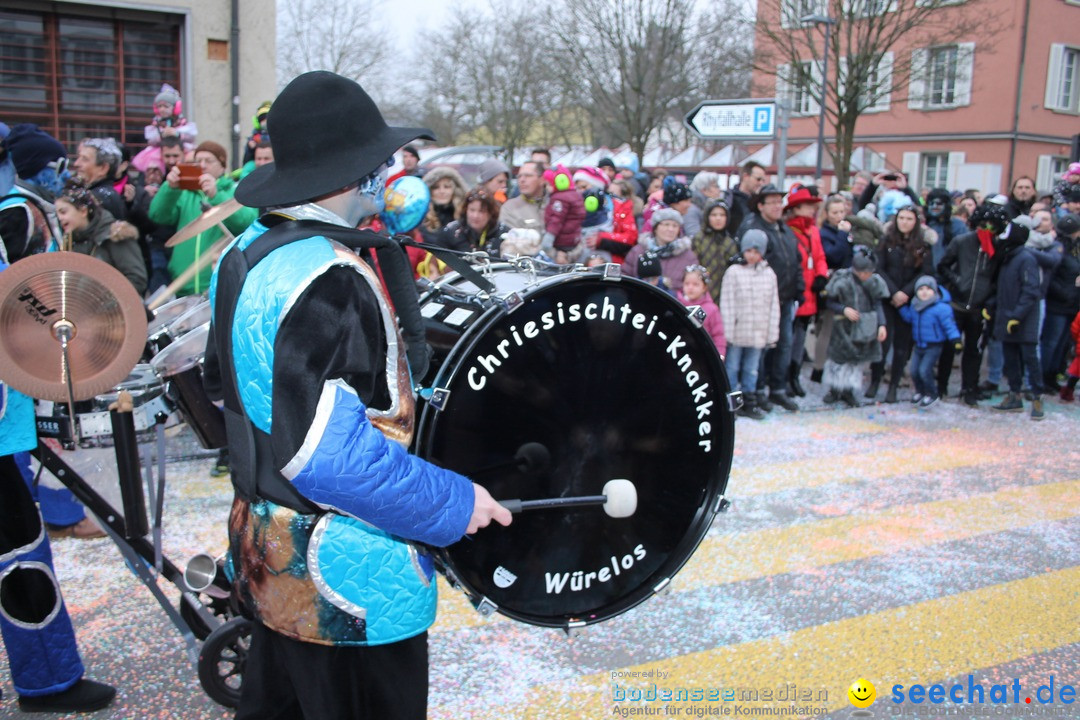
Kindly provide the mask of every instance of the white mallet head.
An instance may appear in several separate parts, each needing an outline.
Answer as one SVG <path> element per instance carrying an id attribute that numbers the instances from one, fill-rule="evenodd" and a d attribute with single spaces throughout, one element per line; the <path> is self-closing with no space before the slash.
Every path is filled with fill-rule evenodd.
<path id="1" fill-rule="evenodd" d="M 626 479 L 613 479 L 604 484 L 603 493 L 606 498 L 603 508 L 608 515 L 614 518 L 624 518 L 633 515 L 636 510 L 637 502 L 636 488 L 632 482 Z"/>

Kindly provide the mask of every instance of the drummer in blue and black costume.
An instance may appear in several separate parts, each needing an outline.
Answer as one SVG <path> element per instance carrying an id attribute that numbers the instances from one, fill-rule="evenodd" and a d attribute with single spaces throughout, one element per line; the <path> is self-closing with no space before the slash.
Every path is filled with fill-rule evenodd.
<path id="1" fill-rule="evenodd" d="M 388 162 L 397 148 L 418 137 L 431 137 L 429 130 L 387 127 L 377 107 L 358 84 L 331 73 L 315 72 L 293 79 L 273 104 L 267 121 L 274 133 L 276 162 L 253 171 L 237 187 L 236 198 L 248 206 L 271 208 L 225 252 L 210 286 L 215 322 L 207 353 L 208 390 L 220 382 L 228 416 L 235 499 L 229 522 L 230 560 L 235 571 L 234 590 L 255 622 L 237 718 L 425 718 L 428 683 L 427 632 L 436 614 L 436 590 L 430 558 L 409 541 L 444 547 L 494 520 L 509 525 L 511 515 L 479 485 L 408 454 L 414 401 L 401 338 L 378 278 L 355 253 L 317 233 L 287 242 L 250 268 L 240 290 L 232 272 L 239 256 L 285 219 L 308 219 L 350 229 L 380 211 Z M 245 439 L 253 439 L 255 467 L 241 467 Z M 223 313 L 236 300 L 231 318 Z"/>

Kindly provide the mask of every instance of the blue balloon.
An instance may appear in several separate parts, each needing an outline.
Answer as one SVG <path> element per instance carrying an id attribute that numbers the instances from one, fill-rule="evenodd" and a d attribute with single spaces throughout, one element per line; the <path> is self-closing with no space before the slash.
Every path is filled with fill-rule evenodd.
<path id="1" fill-rule="evenodd" d="M 402 176 L 389 185 L 385 192 L 385 208 L 379 216 L 391 234 L 405 234 L 417 227 L 425 217 L 430 203 L 430 190 L 421 178 L 410 176 Z"/>

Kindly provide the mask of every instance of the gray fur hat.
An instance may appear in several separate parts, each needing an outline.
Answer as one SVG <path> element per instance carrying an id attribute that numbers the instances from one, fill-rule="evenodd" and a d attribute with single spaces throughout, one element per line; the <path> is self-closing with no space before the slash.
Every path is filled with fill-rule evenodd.
<path id="1" fill-rule="evenodd" d="M 681 229 L 683 222 L 683 217 L 677 210 L 670 208 L 660 208 L 653 212 L 651 219 L 651 224 L 654 229 L 662 222 L 669 221 L 677 223 Z"/>

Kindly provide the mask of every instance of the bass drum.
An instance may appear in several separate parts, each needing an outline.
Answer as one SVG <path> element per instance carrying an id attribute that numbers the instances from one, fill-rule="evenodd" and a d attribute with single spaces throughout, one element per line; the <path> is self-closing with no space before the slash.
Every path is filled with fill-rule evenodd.
<path id="1" fill-rule="evenodd" d="M 609 619 L 637 605 L 663 589 L 694 552 L 722 504 L 733 453 L 734 417 L 726 373 L 711 338 L 701 326 L 702 311 L 692 312 L 667 293 L 637 279 L 618 277 L 617 265 L 544 277 L 498 265 L 487 274 L 498 290 L 486 294 L 454 274 L 420 297 L 435 358 L 417 434 L 416 453 L 436 464 L 458 471 L 486 487 L 496 499 L 535 499 L 600 495 L 609 479 L 628 479 L 637 490 L 637 511 L 628 518 L 609 517 L 600 506 L 526 511 L 508 527 L 494 525 L 435 554 L 449 582 L 463 589 L 482 613 L 498 612 L 528 624 L 568 629 Z"/>

